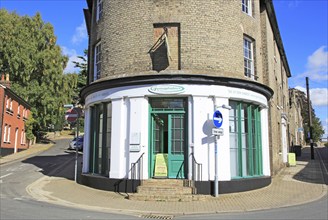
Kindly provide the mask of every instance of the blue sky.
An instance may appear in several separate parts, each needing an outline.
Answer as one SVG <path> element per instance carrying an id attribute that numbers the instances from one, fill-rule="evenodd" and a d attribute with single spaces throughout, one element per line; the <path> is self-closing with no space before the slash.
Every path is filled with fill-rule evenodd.
<path id="1" fill-rule="evenodd" d="M 328 135 L 328 70 L 328 29 L 327 22 L 328 0 L 273 0 L 280 31 L 292 76 L 289 80 L 289 87 L 296 88 L 305 91 L 305 77 L 309 77 L 310 92 L 310 97 L 317 116 L 321 119 L 322 124 L 326 131 L 326 138 Z M 40 12 L 43 20 L 51 23 L 54 27 L 57 38 L 57 44 L 61 46 L 64 54 L 69 56 L 70 61 L 77 60 L 76 56 L 83 55 L 83 50 L 87 48 L 87 36 L 84 22 L 83 9 L 87 7 L 86 0 L 0 0 L 0 7 L 11 11 L 15 11 L 20 15 L 26 15 L 33 16 L 36 12 Z M 70 72 L 74 71 L 73 65 L 71 61 L 65 71 Z"/>

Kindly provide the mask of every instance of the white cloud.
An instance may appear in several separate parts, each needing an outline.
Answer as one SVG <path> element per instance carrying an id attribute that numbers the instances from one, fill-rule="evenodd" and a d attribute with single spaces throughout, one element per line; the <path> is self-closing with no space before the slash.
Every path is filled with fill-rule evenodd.
<path id="1" fill-rule="evenodd" d="M 305 93 L 306 95 L 306 88 L 300 86 L 296 86 L 295 89 L 297 89 Z"/>
<path id="2" fill-rule="evenodd" d="M 82 42 L 88 38 L 86 27 L 86 26 L 85 22 L 82 22 L 82 24 L 80 26 L 76 27 L 75 32 L 71 40 L 73 44 L 78 44 Z"/>
<path id="3" fill-rule="evenodd" d="M 313 107 L 316 106 L 328 106 L 328 89 L 326 88 L 313 88 L 315 89 L 310 89 L 310 97 Z M 306 90 L 307 89 L 301 86 L 296 86 L 295 89 L 297 89 L 305 93 L 305 95 L 307 94 Z"/>
<path id="4" fill-rule="evenodd" d="M 75 61 L 80 61 L 79 57 L 78 59 L 78 55 L 76 51 L 77 50 L 66 48 L 68 47 L 61 46 L 63 54 L 69 57 L 68 63 L 65 69 L 64 68 L 64 73 L 69 73 L 78 72 L 79 70 L 79 68 L 75 68 L 74 66 L 76 65 L 72 62 Z"/>
<path id="5" fill-rule="evenodd" d="M 297 77 L 300 78 L 308 77 L 312 80 L 315 81 L 327 81 L 328 79 L 328 54 L 327 47 L 325 46 L 321 46 L 321 47 L 308 57 L 307 63 L 306 66 L 306 71 L 303 73 L 298 75 Z"/>
<path id="6" fill-rule="evenodd" d="M 310 89 L 310 98 L 313 106 L 328 106 L 328 89 L 326 88 L 316 88 L 314 89 Z"/>

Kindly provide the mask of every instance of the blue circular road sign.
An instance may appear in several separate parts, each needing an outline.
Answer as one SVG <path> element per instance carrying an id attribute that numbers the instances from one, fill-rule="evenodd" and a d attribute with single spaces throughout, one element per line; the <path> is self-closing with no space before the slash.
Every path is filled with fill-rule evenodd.
<path id="1" fill-rule="evenodd" d="M 215 127 L 219 128 L 221 127 L 223 122 L 223 118 L 222 113 L 218 110 L 214 112 L 213 117 L 213 122 Z"/>

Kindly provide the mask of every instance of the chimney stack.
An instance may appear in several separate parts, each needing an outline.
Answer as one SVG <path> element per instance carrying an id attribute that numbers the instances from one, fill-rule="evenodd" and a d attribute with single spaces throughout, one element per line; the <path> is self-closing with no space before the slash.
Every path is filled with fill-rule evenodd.
<path id="1" fill-rule="evenodd" d="M 1 84 L 6 87 L 9 88 L 10 88 L 11 84 L 10 80 L 9 79 L 9 74 L 7 73 L 8 74 L 3 73 L 1 76 L 1 79 L 0 84 Z"/>

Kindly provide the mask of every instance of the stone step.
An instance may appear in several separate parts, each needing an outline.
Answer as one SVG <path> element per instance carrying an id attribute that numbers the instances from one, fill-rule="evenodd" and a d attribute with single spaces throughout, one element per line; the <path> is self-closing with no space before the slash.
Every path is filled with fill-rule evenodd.
<path id="1" fill-rule="evenodd" d="M 130 194 L 129 197 L 130 200 L 141 201 L 149 201 L 168 202 L 182 202 L 201 201 L 205 201 L 207 197 L 206 195 L 148 195 L 136 193 L 132 194 Z"/>
<path id="2" fill-rule="evenodd" d="M 191 187 L 184 187 L 178 186 L 180 187 L 161 186 L 140 186 L 137 188 L 137 192 L 143 194 L 152 194 L 150 195 L 157 194 L 192 194 L 193 190 Z"/>
<path id="3" fill-rule="evenodd" d="M 176 201 L 174 202 L 183 201 L 199 201 L 204 199 L 206 197 L 199 195 L 194 195 L 196 190 L 193 186 L 193 182 L 188 180 L 176 179 L 151 179 L 149 180 L 143 180 L 140 186 L 137 187 L 137 193 L 131 194 L 129 195 L 129 199 L 133 200 L 146 201 Z"/>
<path id="4" fill-rule="evenodd" d="M 169 179 L 152 179 L 150 180 L 143 180 L 141 184 L 143 186 L 174 186 L 184 186 L 185 182 L 185 180 Z"/>

